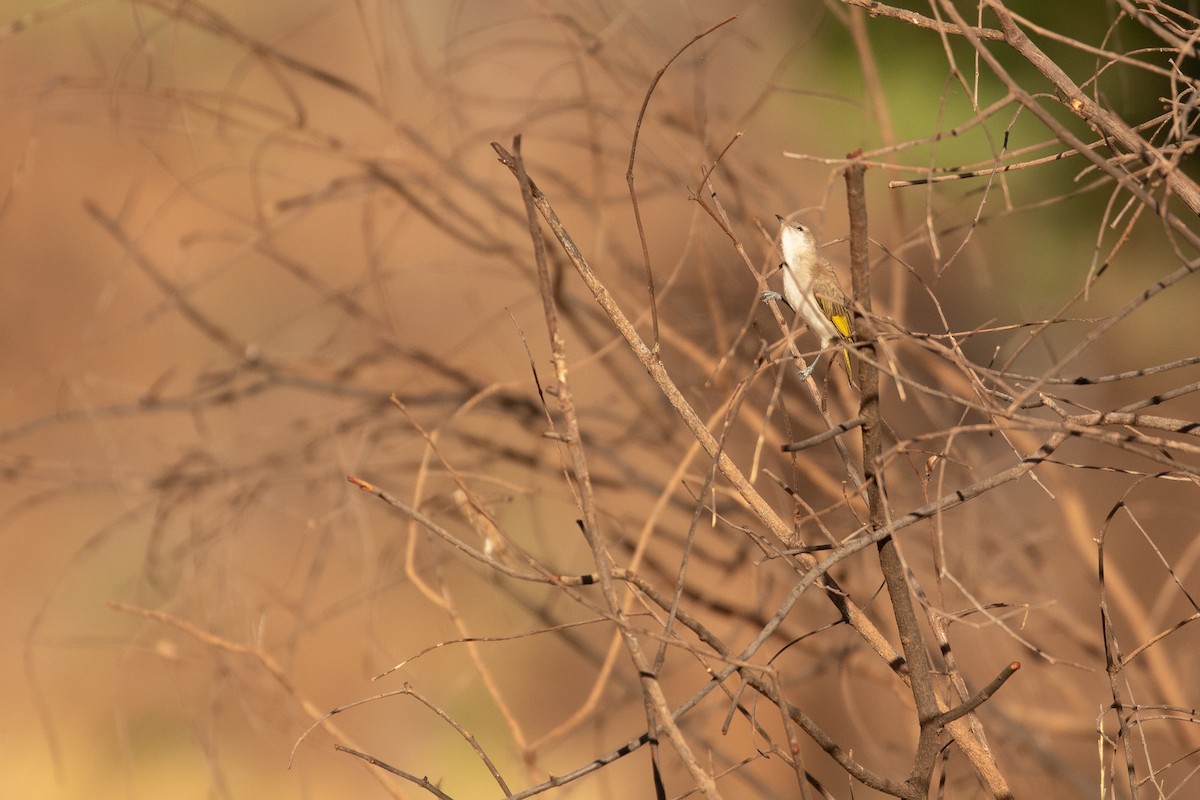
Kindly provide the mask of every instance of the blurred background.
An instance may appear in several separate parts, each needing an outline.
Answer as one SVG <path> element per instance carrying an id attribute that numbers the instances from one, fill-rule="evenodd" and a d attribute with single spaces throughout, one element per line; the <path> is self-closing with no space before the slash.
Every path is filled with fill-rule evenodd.
<path id="1" fill-rule="evenodd" d="M 350 708 L 300 740 L 325 712 L 408 684 L 471 731 L 517 790 L 587 764 L 640 735 L 646 724 L 635 676 L 620 653 L 605 680 L 612 629 L 568 593 L 497 577 L 345 479 L 370 480 L 479 548 L 488 529 L 461 497 L 464 484 L 511 541 L 556 574 L 593 572 L 563 454 L 538 397 L 553 378 L 531 244 L 517 183 L 489 145 L 520 134 L 528 170 L 644 339 L 654 339 L 641 243 L 626 181 L 635 126 L 652 79 L 693 38 L 735 15 L 682 52 L 657 82 L 639 131 L 634 178 L 655 289 L 663 362 L 709 428 L 721 430 L 732 395 L 745 390 L 725 442 L 730 454 L 806 541 L 842 540 L 859 526 L 845 469 L 830 445 L 786 457 L 777 446 L 826 428 L 777 343 L 784 334 L 757 297 L 775 264 L 776 213 L 811 223 L 849 290 L 843 157 L 867 151 L 874 308 L 896 336 L 892 356 L 908 387 L 885 381 L 883 410 L 891 430 L 889 499 L 900 514 L 1008 466 L 1046 437 L 1034 424 L 988 413 L 967 365 L 1003 367 L 1018 375 L 1100 376 L 1196 356 L 1196 281 L 1174 283 L 1065 364 L 1054 365 L 1104 319 L 1196 255 L 1077 157 L 985 178 L 894 188 L 887 183 L 1061 153 L 1046 128 L 1012 104 L 966 44 L 837 2 L 150 2 L 1 3 L 0 248 L 0 661 L 2 797 L 422 797 L 424 792 L 332 747 L 358 748 L 462 797 L 503 796 L 463 738 L 410 696 Z M 1118 626 L 1130 651 L 1194 612 L 1197 505 L 1192 481 L 1147 479 L 1195 456 L 1159 442 L 1163 463 L 1084 436 L 1039 473 L 906 533 L 899 541 L 933 608 L 953 620 L 959 667 L 976 690 L 1013 659 L 1025 667 L 979 714 L 1017 795 L 1095 797 L 1099 731 L 1115 738 L 1098 605 L 1097 539 L 1105 540 Z M 605 532 L 619 561 L 672 590 L 684 548 L 691 553 L 684 603 L 736 648 L 752 639 L 796 577 L 737 532 L 756 523 L 722 483 L 703 497 L 708 462 L 551 241 L 553 279 Z M 768 649 L 792 699 L 872 768 L 902 780 L 916 739 L 909 698 L 890 672 L 815 599 L 805 598 Z M 719 692 L 692 714 L 688 729 L 730 798 L 793 794 L 797 778 L 742 716 L 724 733 L 731 700 Z M 1131 124 L 1161 115 L 1177 76 L 1125 68 L 1046 37 L 1047 52 Z M 1198 641 L 1186 624 L 1134 664 L 1125 701 L 1195 707 Z M 1013 4 L 1040 25 L 1093 46 L 1132 53 L 1157 41 L 1107 4 Z M 1071 411 L 1114 408 L 1188 383 L 1175 371 L 1070 391 Z M 653 796 L 642 750 L 553 796 Z M 891 632 L 877 570 L 863 554 L 836 577 Z M 1156 770 L 1193 746 L 1191 734 L 1167 725 L 1139 731 Z M 704 683 L 699 660 L 672 654 L 663 673 L 679 703 Z M 855 416 L 857 396 L 836 374 L 817 373 L 833 421 Z M 804 764 L 843 797 L 845 776 L 805 739 Z M 945 768 L 957 798 L 980 792 L 968 766 L 952 758 Z M 964 363 L 899 332 L 958 337 Z M 999 45 L 1004 64 L 1034 93 L 1050 86 Z M 1152 413 L 1196 420 L 1196 402 L 1184 393 Z M 1048 97 L 1057 117 L 1090 143 L 1098 137 Z M 669 797 L 692 786 L 666 755 Z M 758 706 L 760 722 L 779 736 L 777 711 Z M 736 245 L 704 207 L 727 214 Z M 425 647 L 474 636 L 494 642 Z"/>

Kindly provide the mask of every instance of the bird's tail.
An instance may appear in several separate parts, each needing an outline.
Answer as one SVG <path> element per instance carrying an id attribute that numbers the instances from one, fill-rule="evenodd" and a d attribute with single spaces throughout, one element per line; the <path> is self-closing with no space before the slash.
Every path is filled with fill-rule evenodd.
<path id="1" fill-rule="evenodd" d="M 857 388 L 857 384 L 854 377 L 854 373 L 850 354 L 850 348 L 844 346 L 841 348 L 844 359 L 844 364 L 847 375 L 851 385 Z"/>

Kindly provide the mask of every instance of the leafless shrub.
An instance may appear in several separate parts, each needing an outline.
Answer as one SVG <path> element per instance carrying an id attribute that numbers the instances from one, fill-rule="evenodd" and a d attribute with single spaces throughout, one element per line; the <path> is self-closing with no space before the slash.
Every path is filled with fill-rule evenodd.
<path id="1" fill-rule="evenodd" d="M 140 776 L 146 756 L 135 735 L 155 713 L 193 732 L 209 792 L 231 796 L 285 766 L 314 793 L 469 796 L 1095 797 L 1184 796 L 1195 783 L 1197 476 L 1196 340 L 1196 18 L 1178 6 L 1125 0 L 1035 22 L 992 0 L 901 8 L 857 0 L 807 7 L 752 5 L 728 19 L 723 4 L 575 4 L 535 11 L 481 4 L 334 5 L 284 28 L 245 9 L 148 0 L 118 6 L 121 23 L 68 3 L 10 25 L 8 42 L 34 41 L 65 23 L 128 27 L 92 34 L 98 66 L 59 75 L 37 102 L 49 125 L 80 117 L 149 152 L 136 167 L 118 158 L 106 183 L 73 175 L 71 202 L 91 235 L 88 267 L 113 264 L 82 345 L 50 372 L 72 399 L 21 413 L 0 432 L 11 531 L 85 493 L 98 499 L 26 635 L 27 675 L 51 752 L 67 775 L 73 746 L 61 693 L 89 686 L 93 674 L 53 678 L 63 654 L 83 653 L 80 580 L 111 558 L 124 565 L 99 582 L 116 612 L 101 634 L 117 676 L 117 764 Z M 759 302 L 778 261 L 773 214 L 797 212 L 816 225 L 856 307 L 855 385 L 825 357 L 808 381 L 796 369 L 819 354 L 784 306 Z M 30 192 L 14 179 L 0 221 L 10 228 Z"/>

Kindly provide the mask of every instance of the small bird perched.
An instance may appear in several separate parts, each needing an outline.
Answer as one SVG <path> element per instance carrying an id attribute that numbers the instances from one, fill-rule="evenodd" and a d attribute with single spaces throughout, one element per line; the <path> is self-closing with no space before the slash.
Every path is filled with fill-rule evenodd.
<path id="1" fill-rule="evenodd" d="M 788 222 L 783 216 L 776 214 L 781 224 L 781 250 L 784 258 L 783 271 L 784 299 L 791 308 L 799 314 L 809 328 L 819 338 L 823 351 L 836 342 L 854 341 L 853 319 L 848 310 L 848 300 L 836 281 L 833 269 L 828 260 L 819 255 L 816 238 L 809 228 L 799 222 Z M 853 383 L 853 377 L 849 353 L 843 348 L 846 371 Z M 815 367 L 819 356 L 802 375 L 806 380 Z M 773 292 L 763 292 L 763 298 L 780 299 L 780 294 Z"/>

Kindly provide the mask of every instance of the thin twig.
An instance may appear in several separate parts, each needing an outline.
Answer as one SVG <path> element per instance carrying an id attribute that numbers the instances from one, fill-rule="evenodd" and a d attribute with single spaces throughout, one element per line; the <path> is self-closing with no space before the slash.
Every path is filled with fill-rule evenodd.
<path id="1" fill-rule="evenodd" d="M 647 242 L 634 183 L 634 168 L 640 131 L 652 94 L 659 81 L 673 62 L 692 45 L 712 32 L 736 19 L 738 15 L 732 15 L 695 36 L 680 48 L 656 73 L 649 84 L 636 120 L 631 142 L 626 178 L 636 225 L 642 250 L 644 267 L 646 272 L 648 297 L 650 305 L 653 336 L 653 352 L 657 358 L 660 345 L 658 312 L 653 274 Z"/>

